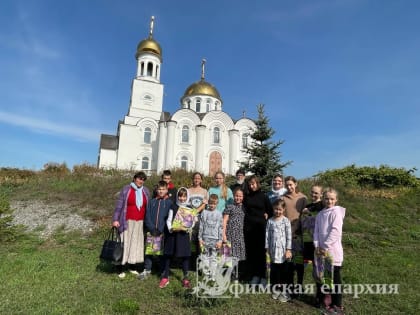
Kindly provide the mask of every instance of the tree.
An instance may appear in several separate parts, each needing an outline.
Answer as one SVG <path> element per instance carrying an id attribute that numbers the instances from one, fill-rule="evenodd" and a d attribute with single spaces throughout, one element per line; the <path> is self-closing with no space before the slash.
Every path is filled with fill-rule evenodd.
<path id="1" fill-rule="evenodd" d="M 252 140 L 244 151 L 247 155 L 248 159 L 240 163 L 241 167 L 247 172 L 253 173 L 259 177 L 261 181 L 262 189 L 266 190 L 270 189 L 273 176 L 278 173 L 282 174 L 284 168 L 291 164 L 291 160 L 282 164 L 281 159 L 281 154 L 278 148 L 283 144 L 284 140 L 276 141 L 271 140 L 275 132 L 269 125 L 269 120 L 265 115 L 263 103 L 257 106 L 258 114 L 258 118 L 255 122 L 257 128 L 251 132 L 250 136 Z"/>

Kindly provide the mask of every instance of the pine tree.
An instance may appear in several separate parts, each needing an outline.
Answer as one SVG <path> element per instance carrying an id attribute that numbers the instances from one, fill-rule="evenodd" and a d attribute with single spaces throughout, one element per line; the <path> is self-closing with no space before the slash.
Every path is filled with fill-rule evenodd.
<path id="1" fill-rule="evenodd" d="M 262 189 L 266 191 L 270 189 L 273 176 L 277 173 L 283 174 L 283 169 L 291 163 L 290 161 L 281 164 L 281 155 L 279 148 L 283 143 L 285 141 L 275 141 L 271 140 L 275 132 L 269 125 L 269 120 L 265 115 L 263 103 L 257 106 L 258 114 L 258 118 L 255 122 L 257 128 L 249 135 L 253 141 L 244 150 L 248 157 L 246 161 L 241 162 L 241 167 L 247 172 L 253 173 L 259 177 L 261 181 Z"/>

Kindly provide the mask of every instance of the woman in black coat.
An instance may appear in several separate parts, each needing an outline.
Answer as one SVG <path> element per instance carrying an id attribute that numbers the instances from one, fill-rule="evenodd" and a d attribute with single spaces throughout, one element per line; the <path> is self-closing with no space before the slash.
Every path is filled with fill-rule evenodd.
<path id="1" fill-rule="evenodd" d="M 272 216 L 273 211 L 271 203 L 269 199 L 265 193 L 261 191 L 260 179 L 255 175 L 253 175 L 247 180 L 249 191 L 244 200 L 245 211 L 244 230 L 246 253 L 248 274 L 252 277 L 251 284 L 267 284 L 266 273 L 265 236 L 266 220 Z"/>

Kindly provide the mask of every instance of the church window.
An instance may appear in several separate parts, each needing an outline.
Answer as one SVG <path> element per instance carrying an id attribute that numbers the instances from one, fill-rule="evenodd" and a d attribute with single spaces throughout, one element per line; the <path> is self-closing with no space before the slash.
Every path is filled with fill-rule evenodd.
<path id="1" fill-rule="evenodd" d="M 191 100 L 189 100 L 187 101 L 188 107 L 186 108 L 191 109 Z"/>
<path id="2" fill-rule="evenodd" d="M 158 78 L 159 66 L 156 66 L 156 70 L 155 77 Z"/>
<path id="3" fill-rule="evenodd" d="M 144 131 L 144 143 L 150 144 L 151 142 L 151 128 L 147 127 L 146 127 Z"/>
<path id="4" fill-rule="evenodd" d="M 153 63 L 149 62 L 147 65 L 147 76 L 152 76 L 153 74 Z"/>
<path id="5" fill-rule="evenodd" d="M 149 168 L 149 158 L 147 157 L 143 157 L 142 160 L 141 169 L 146 170 L 150 169 Z"/>
<path id="6" fill-rule="evenodd" d="M 140 75 L 144 75 L 144 62 L 141 62 L 141 66 Z"/>
<path id="7" fill-rule="evenodd" d="M 188 143 L 189 141 L 189 127 L 187 126 L 183 126 L 182 131 L 182 135 L 181 139 L 182 143 Z"/>
<path id="8" fill-rule="evenodd" d="M 248 148 L 248 134 L 246 133 L 245 132 L 242 136 L 242 148 L 244 149 Z"/>
<path id="9" fill-rule="evenodd" d="M 201 110 L 201 100 L 199 99 L 197 100 L 196 101 L 196 111 L 198 114 Z"/>
<path id="10" fill-rule="evenodd" d="M 206 106 L 206 112 L 209 112 L 210 110 L 210 101 L 211 103 L 210 99 L 207 99 Z"/>
<path id="11" fill-rule="evenodd" d="M 220 129 L 217 127 L 216 126 L 213 130 L 213 143 L 218 144 L 220 143 Z"/>
<path id="12" fill-rule="evenodd" d="M 188 170 L 188 158 L 186 156 L 182 156 L 181 159 L 181 168 L 185 170 Z"/>

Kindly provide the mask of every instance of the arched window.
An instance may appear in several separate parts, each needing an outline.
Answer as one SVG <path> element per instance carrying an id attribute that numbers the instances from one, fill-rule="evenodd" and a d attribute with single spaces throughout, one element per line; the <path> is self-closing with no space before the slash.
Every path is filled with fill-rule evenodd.
<path id="1" fill-rule="evenodd" d="M 189 100 L 187 101 L 188 107 L 186 108 L 191 109 L 191 100 Z"/>
<path id="2" fill-rule="evenodd" d="M 188 158 L 186 156 L 182 156 L 181 159 L 181 168 L 185 170 L 188 170 Z"/>
<path id="3" fill-rule="evenodd" d="M 187 126 L 183 126 L 182 131 L 182 137 L 181 142 L 184 143 L 188 143 L 189 141 L 189 127 Z"/>
<path id="4" fill-rule="evenodd" d="M 144 131 L 144 143 L 150 144 L 151 142 L 151 129 L 148 127 L 146 127 Z"/>
<path id="5" fill-rule="evenodd" d="M 196 101 L 196 111 L 198 114 L 201 110 L 201 100 L 199 99 L 197 100 Z"/>
<path id="6" fill-rule="evenodd" d="M 144 73 L 144 62 L 141 62 L 141 66 L 140 75 L 142 75 L 143 77 Z"/>
<path id="7" fill-rule="evenodd" d="M 245 132 L 242 136 L 242 148 L 244 149 L 248 148 L 248 134 L 246 133 Z"/>
<path id="8" fill-rule="evenodd" d="M 152 76 L 153 74 L 153 63 L 149 62 L 147 65 L 147 76 Z"/>
<path id="9" fill-rule="evenodd" d="M 213 143 L 218 144 L 220 143 L 220 129 L 217 127 L 216 126 L 213 130 Z"/>
<path id="10" fill-rule="evenodd" d="M 210 103 L 211 103 L 210 99 L 207 99 L 206 104 L 206 112 L 209 112 L 210 110 Z"/>
<path id="11" fill-rule="evenodd" d="M 142 167 L 141 165 L 142 170 L 148 170 L 149 168 L 149 158 L 147 157 L 143 157 L 142 160 Z"/>

